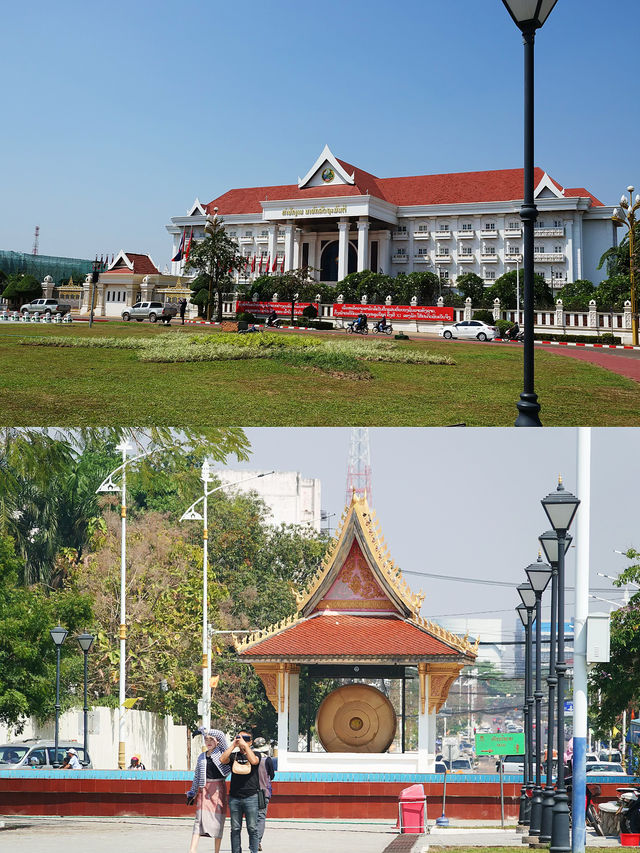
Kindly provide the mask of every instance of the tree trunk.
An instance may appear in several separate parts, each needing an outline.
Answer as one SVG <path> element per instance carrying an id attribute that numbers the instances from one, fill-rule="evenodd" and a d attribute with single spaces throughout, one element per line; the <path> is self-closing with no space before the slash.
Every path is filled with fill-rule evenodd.
<path id="1" fill-rule="evenodd" d="M 222 302 L 222 288 L 217 286 L 217 301 L 218 299 L 217 308 L 217 322 L 221 323 L 223 319 Z"/>
<path id="2" fill-rule="evenodd" d="M 214 279 L 214 275 L 210 273 L 209 282 L 208 298 L 205 315 L 206 320 L 211 321 L 211 308 L 213 296 Z"/>

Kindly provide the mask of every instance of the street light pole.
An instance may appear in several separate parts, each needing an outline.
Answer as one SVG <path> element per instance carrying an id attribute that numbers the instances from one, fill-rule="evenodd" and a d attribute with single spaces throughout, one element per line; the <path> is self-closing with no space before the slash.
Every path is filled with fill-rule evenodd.
<path id="1" fill-rule="evenodd" d="M 616 225 L 626 225 L 629 231 L 630 274 L 630 290 L 632 333 L 632 346 L 638 346 L 638 320 L 635 281 L 635 236 L 636 212 L 640 207 L 640 195 L 636 195 L 635 200 L 631 197 L 634 191 L 634 186 L 630 186 L 626 188 L 629 193 L 629 200 L 623 195 L 620 202 L 622 211 L 615 207 L 613 212 L 612 219 Z"/>
<path id="2" fill-rule="evenodd" d="M 528 825 L 530 811 L 530 800 L 527 793 L 529 786 L 529 756 L 530 752 L 529 731 L 529 707 L 528 703 L 529 685 L 529 675 L 530 671 L 529 660 L 530 630 L 529 611 L 523 603 L 515 607 L 525 630 L 525 666 L 523 700 L 523 717 L 525 741 L 525 753 L 523 765 L 523 783 L 521 787 L 520 804 L 518 822 L 518 829 L 523 832 Z"/>
<path id="3" fill-rule="evenodd" d="M 95 639 L 94 635 L 85 632 L 76 638 L 84 655 L 84 695 L 83 718 L 83 738 L 84 754 L 85 760 L 87 760 L 88 750 L 88 653 Z"/>
<path id="4" fill-rule="evenodd" d="M 564 626 L 565 610 L 565 559 L 567 531 L 572 522 L 580 502 L 574 495 L 566 491 L 560 479 L 557 489 L 541 501 L 543 507 L 558 539 L 558 591 L 557 638 L 558 646 L 556 664 L 558 694 L 557 699 L 558 729 L 557 738 L 558 762 L 557 785 L 553 810 L 550 849 L 553 853 L 567 853 L 571 850 L 570 835 L 570 819 L 565 781 L 564 762 L 565 729 L 564 720 L 565 676 L 566 671 Z"/>
<path id="5" fill-rule="evenodd" d="M 54 754 L 54 767 L 59 766 L 58 746 L 59 738 L 59 723 L 60 701 L 60 664 L 61 646 L 67 635 L 67 630 L 60 626 L 58 626 L 50 630 L 51 637 L 56 647 L 56 689 L 55 712 Z"/>
<path id="6" fill-rule="evenodd" d="M 264 472 L 237 482 L 221 484 L 210 490 L 208 485 L 211 480 L 211 473 L 208 461 L 206 458 L 202 464 L 201 479 L 203 483 L 203 494 L 181 516 L 180 521 L 193 520 L 203 520 L 203 601 L 202 624 L 202 658 L 201 663 L 202 669 L 201 724 L 203 729 L 208 729 L 210 725 L 210 679 L 208 619 L 208 497 L 213 493 L 273 474 L 274 471 Z M 202 515 L 195 509 L 202 501 Z"/>
<path id="7" fill-rule="evenodd" d="M 539 417 L 540 406 L 534 390 L 534 224 L 537 217 L 537 210 L 534 200 L 534 47 L 536 30 L 542 27 L 558 0 L 503 0 L 503 4 L 522 33 L 524 45 L 524 183 L 523 204 L 520 211 L 523 227 L 524 316 L 523 389 L 517 404 L 519 414 L 515 426 L 542 426 Z"/>

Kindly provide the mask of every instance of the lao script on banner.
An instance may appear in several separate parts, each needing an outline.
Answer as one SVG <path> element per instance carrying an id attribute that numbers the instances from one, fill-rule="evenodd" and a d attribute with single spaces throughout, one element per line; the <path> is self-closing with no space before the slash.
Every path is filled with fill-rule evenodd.
<path id="1" fill-rule="evenodd" d="M 274 311 L 279 315 L 291 316 L 291 302 L 264 302 L 238 301 L 236 307 L 237 312 L 250 312 L 254 314 L 267 315 Z M 312 305 L 318 310 L 318 303 L 302 302 L 296 302 L 294 308 L 294 316 L 301 316 L 305 307 Z"/>
<path id="2" fill-rule="evenodd" d="M 340 318 L 351 318 L 363 313 L 372 318 L 385 317 L 389 320 L 405 321 L 442 322 L 454 322 L 454 308 L 430 306 L 419 306 L 368 304 L 353 304 L 333 303 L 333 316 Z"/>

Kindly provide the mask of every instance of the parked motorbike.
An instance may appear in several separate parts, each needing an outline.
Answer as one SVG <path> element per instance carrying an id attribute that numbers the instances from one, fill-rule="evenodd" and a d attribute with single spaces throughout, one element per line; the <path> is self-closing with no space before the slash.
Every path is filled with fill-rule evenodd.
<path id="1" fill-rule="evenodd" d="M 380 320 L 375 323 L 373 328 L 376 333 L 391 335 L 393 330 L 392 324 L 388 323 L 384 324 L 382 320 Z"/>
<path id="2" fill-rule="evenodd" d="M 623 833 L 630 833 L 635 834 L 640 833 L 640 788 L 635 787 L 633 788 L 618 788 L 619 796 L 620 831 Z"/>
<path id="3" fill-rule="evenodd" d="M 600 819 L 593 800 L 600 795 L 601 791 L 600 785 L 595 784 L 590 786 L 586 785 L 585 812 L 585 818 L 586 824 L 592 827 L 595 831 L 597 835 L 603 837 L 604 833 Z M 569 779 L 566 783 L 567 790 L 569 797 L 569 811 L 571 815 L 571 783 Z"/>

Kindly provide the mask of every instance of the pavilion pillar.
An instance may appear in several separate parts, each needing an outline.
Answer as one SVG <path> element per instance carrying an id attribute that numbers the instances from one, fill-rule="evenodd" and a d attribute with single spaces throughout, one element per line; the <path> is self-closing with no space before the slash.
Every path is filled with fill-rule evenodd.
<path id="1" fill-rule="evenodd" d="M 379 240 L 379 266 L 382 273 L 388 275 L 390 271 L 390 248 L 391 234 L 389 230 L 380 231 Z"/>
<path id="2" fill-rule="evenodd" d="M 361 272 L 369 268 L 369 241 L 368 237 L 369 225 L 368 219 L 363 217 L 359 219 L 357 224 L 358 228 L 358 250 L 357 271 Z"/>
<path id="3" fill-rule="evenodd" d="M 348 272 L 348 255 L 349 219 L 343 216 L 338 223 L 339 235 L 338 258 L 338 281 L 342 281 L 346 276 Z"/>
<path id="4" fill-rule="evenodd" d="M 288 706 L 288 751 L 293 752 L 298 752 L 299 726 L 299 668 L 291 666 L 288 675 L 288 686 L 287 690 Z"/>
<path id="5" fill-rule="evenodd" d="M 418 714 L 418 772 L 424 773 L 429 771 L 429 704 L 428 700 L 429 696 L 429 679 L 426 663 L 418 663 L 419 689 Z"/>
<path id="6" fill-rule="evenodd" d="M 277 246 L 278 224 L 277 222 L 273 223 L 270 223 L 268 227 L 268 253 L 269 265 L 267 271 L 267 273 L 271 272 L 274 260 L 277 255 Z"/>

